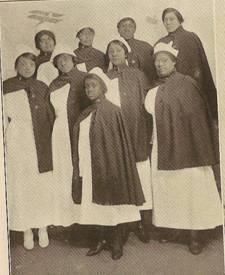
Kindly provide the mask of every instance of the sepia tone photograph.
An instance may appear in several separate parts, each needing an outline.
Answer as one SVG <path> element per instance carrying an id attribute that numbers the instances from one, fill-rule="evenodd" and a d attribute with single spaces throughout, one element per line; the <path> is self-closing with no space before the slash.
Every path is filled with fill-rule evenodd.
<path id="1" fill-rule="evenodd" d="M 6 202 L 9 268 L 12 275 L 116 274 L 172 274 L 193 275 L 224 274 L 223 224 L 224 220 L 220 169 L 222 157 L 219 139 L 220 128 L 223 122 L 218 87 L 217 38 L 215 22 L 215 1 L 166 1 L 109 0 L 79 1 L 14 1 L 0 3 L 1 29 L 1 57 L 3 142 L 4 157 L 1 164 L 5 172 L 2 179 Z"/>

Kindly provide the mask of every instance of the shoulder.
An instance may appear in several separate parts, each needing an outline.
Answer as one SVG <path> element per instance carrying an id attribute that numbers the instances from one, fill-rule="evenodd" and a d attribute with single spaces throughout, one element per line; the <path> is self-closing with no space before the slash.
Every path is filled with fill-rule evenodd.
<path id="1" fill-rule="evenodd" d="M 101 56 L 102 56 L 106 55 L 101 51 L 93 47 L 94 48 L 92 48 L 95 53 Z"/>
<path id="2" fill-rule="evenodd" d="M 168 35 L 164 36 L 159 39 L 158 39 L 154 45 L 154 46 L 161 42 L 163 43 L 167 43 L 169 39 L 170 39 Z"/>
<path id="3" fill-rule="evenodd" d="M 115 113 L 120 113 L 121 109 L 116 105 L 107 99 L 104 100 L 104 105 L 106 106 L 108 110 L 110 110 Z"/>
<path id="4" fill-rule="evenodd" d="M 35 79 L 33 83 L 35 84 L 33 85 L 37 85 L 39 87 L 43 89 L 47 89 L 48 87 L 44 82 L 39 80 Z"/>
<path id="5" fill-rule="evenodd" d="M 17 80 L 17 77 L 12 77 L 10 78 L 9 78 L 4 81 L 3 82 L 3 93 L 5 94 L 13 91 L 15 90 L 14 86 L 15 88 L 15 84 Z"/>
<path id="6" fill-rule="evenodd" d="M 58 85 L 60 81 L 60 77 L 59 76 L 56 78 L 50 83 L 49 88 L 49 92 L 52 92 L 58 89 L 59 87 L 59 85 Z"/>
<path id="7" fill-rule="evenodd" d="M 135 38 L 135 41 L 136 43 L 141 45 L 147 48 L 149 48 L 153 49 L 153 46 L 149 43 L 146 41 L 140 40 Z"/>
<path id="8" fill-rule="evenodd" d="M 10 78 L 9 78 L 3 81 L 3 87 L 6 87 L 13 83 L 14 83 L 17 78 L 18 77 L 12 77 Z"/>

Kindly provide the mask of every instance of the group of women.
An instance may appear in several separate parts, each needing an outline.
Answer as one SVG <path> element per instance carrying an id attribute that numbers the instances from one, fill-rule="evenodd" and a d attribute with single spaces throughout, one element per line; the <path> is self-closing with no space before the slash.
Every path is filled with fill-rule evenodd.
<path id="1" fill-rule="evenodd" d="M 127 17 L 120 20 L 117 26 L 120 38 L 109 42 L 105 54 L 92 46 L 95 32 L 90 26 L 82 29 L 75 35 L 79 40 L 79 47 L 73 51 L 65 45 L 58 45 L 54 33 L 46 29 L 40 30 L 35 37 L 35 45 L 40 52 L 37 57 L 31 52 L 25 52 L 19 55 L 15 61 L 16 76 L 5 80 L 3 84 L 4 100 L 8 206 L 9 212 L 9 229 L 24 232 L 24 247 L 31 250 L 34 246 L 33 228 L 38 229 L 39 245 L 45 248 L 49 243 L 47 226 L 51 225 L 67 227 L 73 224 L 92 225 L 98 236 L 95 244 L 86 254 L 90 256 L 100 253 L 104 248 L 109 247 L 114 260 L 121 258 L 127 232 L 133 230 L 142 242 L 150 242 L 148 223 L 151 216 L 153 225 L 159 228 L 181 229 L 188 230 L 190 236 L 189 249 L 194 255 L 202 252 L 202 244 L 199 240 L 199 231 L 214 228 L 222 224 L 222 212 L 221 203 L 213 173 L 212 166 L 218 164 L 217 117 L 217 102 L 216 91 L 203 47 L 197 35 L 182 28 L 183 17 L 177 10 L 170 8 L 163 11 L 162 20 L 168 35 L 160 39 L 153 47 L 146 42 L 134 38 L 137 23 L 131 18 Z M 161 229 L 161 240 L 167 240 L 169 236 Z"/>

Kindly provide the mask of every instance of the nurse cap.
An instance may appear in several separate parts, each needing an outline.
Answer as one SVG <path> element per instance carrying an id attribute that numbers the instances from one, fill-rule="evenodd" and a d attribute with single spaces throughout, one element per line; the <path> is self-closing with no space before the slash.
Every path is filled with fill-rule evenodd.
<path id="1" fill-rule="evenodd" d="M 163 52 L 168 52 L 174 56 L 177 57 L 179 51 L 172 47 L 173 41 L 169 42 L 168 44 L 166 43 L 159 42 L 154 48 L 154 56 L 156 53 Z"/>
<path id="2" fill-rule="evenodd" d="M 119 36 L 115 37 L 114 38 L 114 39 L 110 41 L 110 43 L 115 40 L 119 40 L 120 41 L 127 47 L 129 53 L 130 51 L 131 53 L 131 48 L 128 43 L 123 37 Z"/>
<path id="3" fill-rule="evenodd" d="M 36 54 L 34 50 L 30 47 L 24 44 L 18 44 L 16 47 L 16 48 L 14 52 L 14 61 L 17 58 L 21 55 L 25 53 L 31 53 L 35 55 L 36 57 Z"/>
<path id="4" fill-rule="evenodd" d="M 83 30 L 88 29 L 94 34 L 95 34 L 95 31 L 93 27 L 88 26 L 85 26 L 81 27 L 82 28 L 76 30 L 76 38 L 78 38 L 80 34 Z"/>
<path id="5" fill-rule="evenodd" d="M 107 87 L 108 87 L 109 83 L 110 85 L 110 80 L 108 76 L 104 73 L 102 69 L 98 67 L 93 68 L 90 72 L 89 70 L 89 74 L 94 74 L 100 77 L 104 82 Z"/>
<path id="6" fill-rule="evenodd" d="M 51 32 L 54 32 L 53 28 L 51 27 L 53 26 L 49 26 L 51 25 L 46 23 L 42 23 L 38 25 L 35 27 L 35 34 L 36 34 L 44 30 Z"/>

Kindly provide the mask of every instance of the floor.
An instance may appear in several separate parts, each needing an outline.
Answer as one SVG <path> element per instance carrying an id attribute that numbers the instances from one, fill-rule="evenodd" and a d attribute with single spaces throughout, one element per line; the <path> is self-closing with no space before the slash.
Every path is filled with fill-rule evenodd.
<path id="1" fill-rule="evenodd" d="M 218 228 L 210 232 L 205 232 L 205 237 L 210 239 L 207 243 L 205 248 L 201 254 L 197 256 L 192 255 L 185 244 L 181 243 L 172 243 L 160 244 L 157 239 L 157 232 L 152 231 L 152 240 L 147 244 L 141 243 L 132 232 L 124 248 L 124 255 L 119 261 L 113 261 L 109 251 L 102 251 L 102 253 L 96 256 L 90 257 L 85 256 L 88 248 L 86 241 L 90 236 L 90 231 L 82 229 L 76 230 L 76 237 L 69 241 L 66 237 L 71 230 L 56 228 L 50 228 L 50 244 L 47 248 L 41 249 L 36 242 L 34 250 L 26 251 L 22 245 L 22 233 L 11 233 L 11 253 L 12 275 L 90 275 L 131 275 L 135 274 L 146 275 L 218 275 L 222 275 L 224 263 L 223 249 L 222 228 Z"/>

